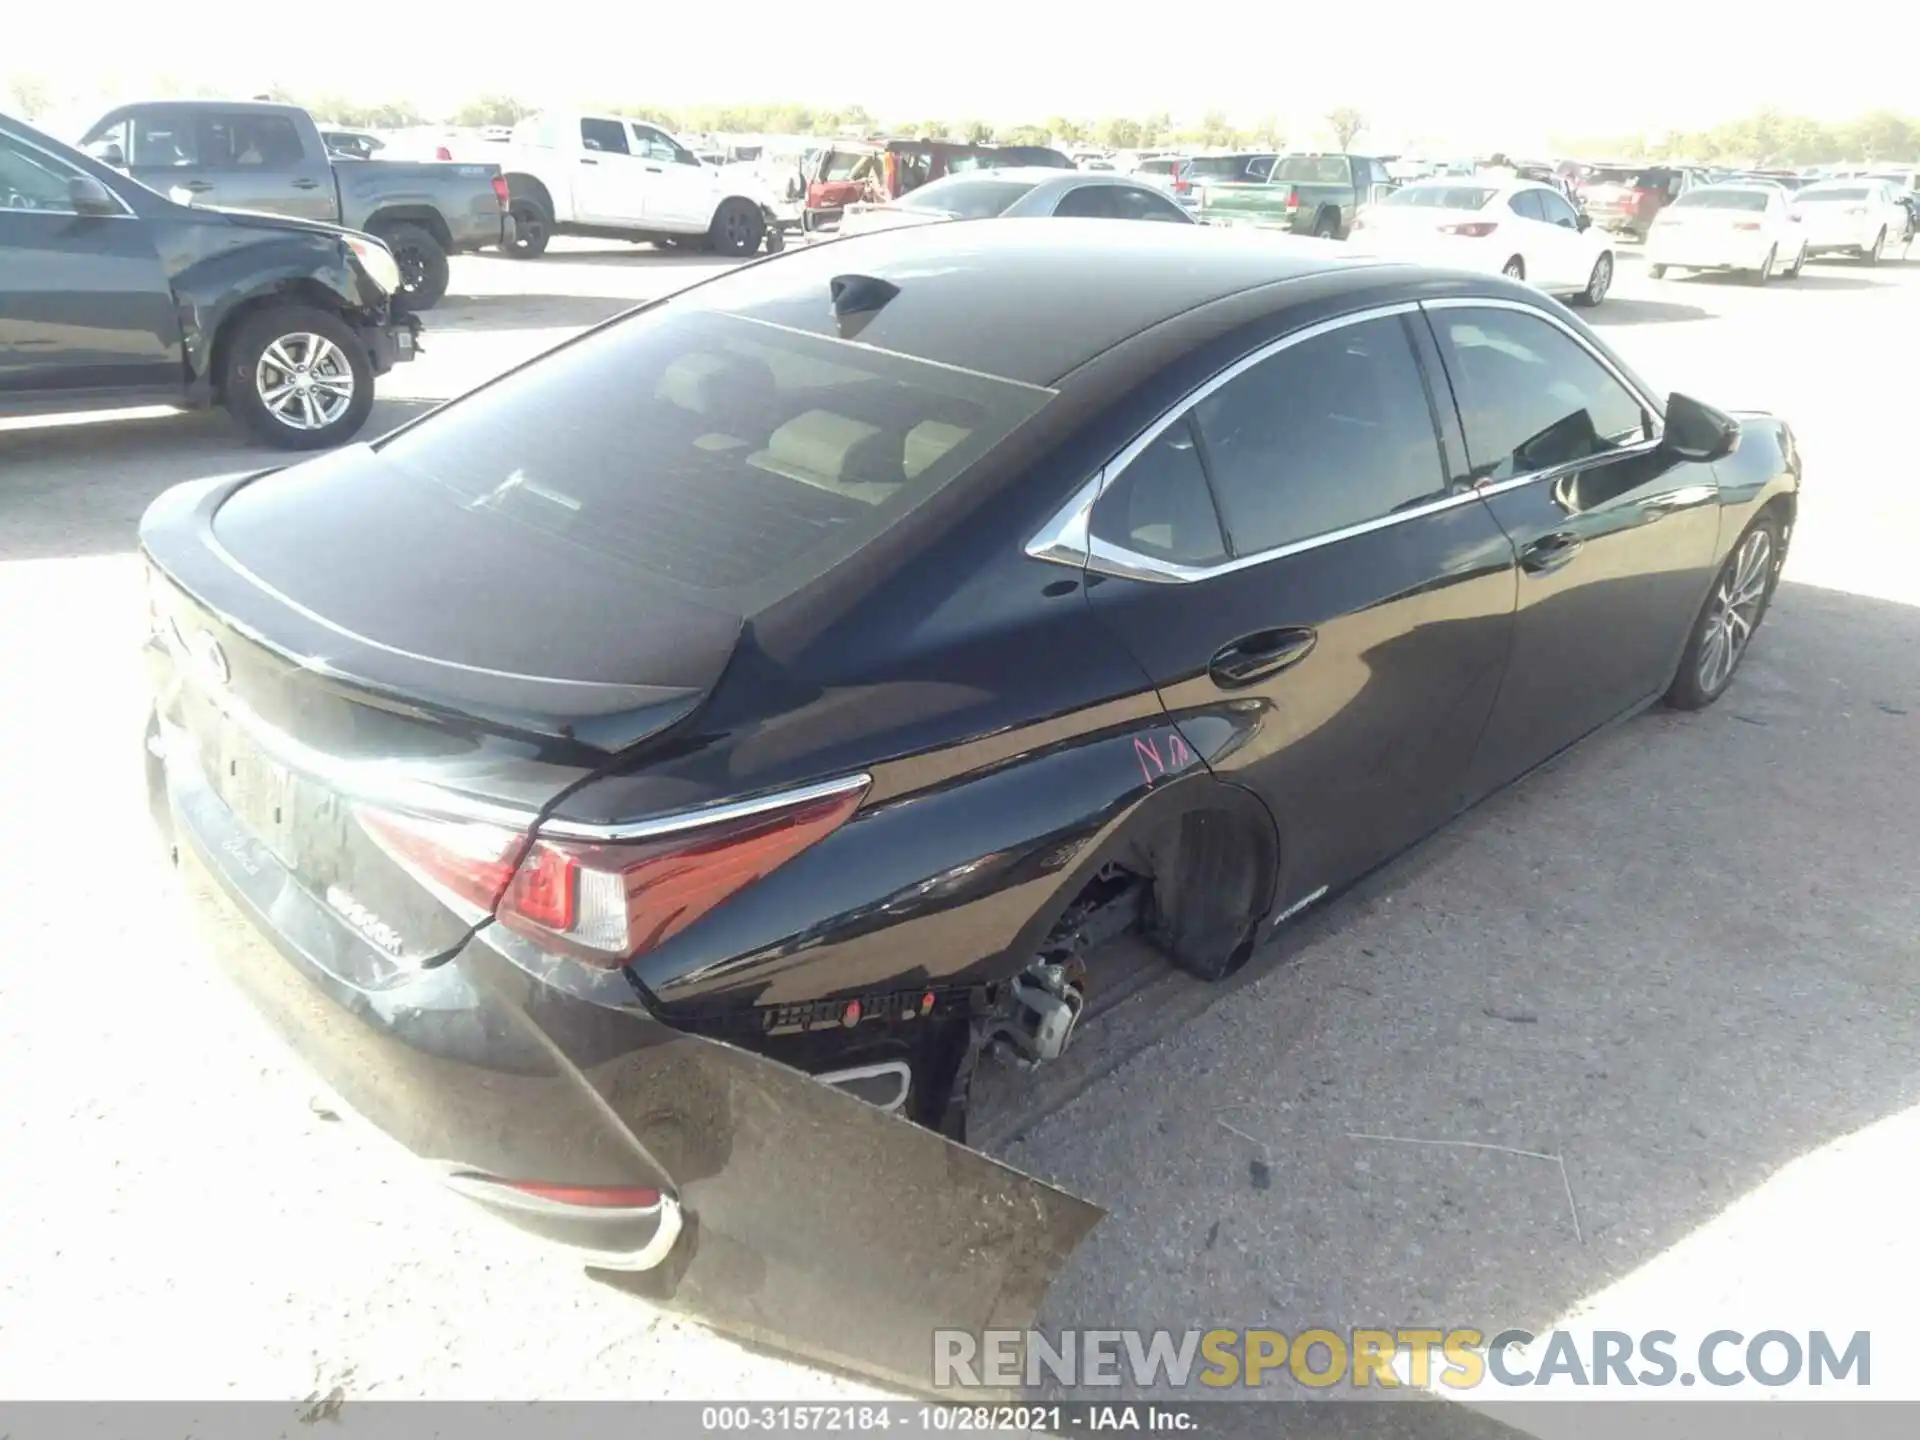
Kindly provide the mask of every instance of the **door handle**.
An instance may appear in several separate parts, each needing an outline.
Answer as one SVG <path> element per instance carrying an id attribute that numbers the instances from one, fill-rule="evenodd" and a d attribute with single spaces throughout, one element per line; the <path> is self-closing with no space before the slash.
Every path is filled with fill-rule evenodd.
<path id="1" fill-rule="evenodd" d="M 591 166 L 599 164 L 596 159 L 589 157 L 581 157 L 579 161 L 580 165 L 587 165 Z"/>
<path id="2" fill-rule="evenodd" d="M 1523 569 L 1534 574 L 1545 573 L 1561 567 L 1577 555 L 1585 543 L 1576 536 L 1567 532 L 1554 532 L 1532 542 L 1520 551 L 1520 562 Z"/>
<path id="3" fill-rule="evenodd" d="M 1218 686 L 1228 689 L 1242 688 L 1294 665 L 1306 657 L 1317 643 L 1316 631 L 1305 627 L 1288 627 L 1257 632 L 1228 644 L 1215 654 L 1209 664 L 1209 674 Z"/>
<path id="4" fill-rule="evenodd" d="M 662 167 L 654 165 L 648 165 L 644 167 L 647 173 L 657 174 L 662 173 Z"/>
<path id="5" fill-rule="evenodd" d="M 291 182 L 293 187 L 305 190 L 319 189 L 319 182 L 311 178 L 299 178 Z"/>
<path id="6" fill-rule="evenodd" d="M 1703 485 L 1685 487 L 1650 497 L 1640 502 L 1642 509 L 1656 516 L 1689 508 L 1718 498 L 1717 486 Z"/>

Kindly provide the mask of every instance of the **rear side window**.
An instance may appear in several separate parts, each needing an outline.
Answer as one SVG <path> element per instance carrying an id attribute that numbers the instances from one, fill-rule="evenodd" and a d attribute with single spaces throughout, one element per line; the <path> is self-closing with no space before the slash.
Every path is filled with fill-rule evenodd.
<path id="1" fill-rule="evenodd" d="M 1425 385 L 1400 318 L 1386 317 L 1351 324 L 1292 345 L 1240 375 L 1199 403 L 1192 412 L 1231 548 L 1236 555 L 1257 553 L 1386 516 L 1445 493 L 1447 484 Z"/>
<path id="2" fill-rule="evenodd" d="M 298 166 L 306 156 L 299 131 L 291 119 L 283 114 L 215 113 L 201 115 L 198 129 L 199 157 L 197 162 L 183 162 L 211 169 L 274 169 Z"/>
<path id="3" fill-rule="evenodd" d="M 1491 188 L 1467 186 L 1435 185 L 1422 184 L 1399 189 L 1389 194 L 1383 201 L 1384 205 L 1398 207 L 1421 207 L 1463 210 L 1477 210 L 1487 204 L 1497 192 Z"/>
<path id="4" fill-rule="evenodd" d="M 1865 201 L 1868 197 L 1868 191 L 1863 187 L 1833 187 L 1829 188 L 1812 188 L 1800 191 L 1798 197 L 1799 202 L 1808 203 L 1850 202 L 1857 203 Z"/>
<path id="5" fill-rule="evenodd" d="M 1227 558 L 1218 518 L 1199 457 L 1190 417 L 1184 417 L 1166 429 L 1120 473 L 1102 495 L 1092 515 L 1092 536 L 1138 554 L 1181 564 L 1200 566 L 1221 562 Z"/>
<path id="6" fill-rule="evenodd" d="M 1539 199 L 1539 192 L 1532 190 L 1522 190 L 1509 197 L 1508 208 L 1514 213 L 1524 218 L 1544 222 L 1547 218 Z"/>
<path id="7" fill-rule="evenodd" d="M 369 526 L 420 525 L 423 550 L 436 545 L 436 517 L 486 516 L 484 552 L 468 557 L 474 572 L 538 586 L 590 557 L 624 566 L 638 595 L 658 584 L 749 613 L 799 588 L 850 555 L 963 471 L 1045 403 L 1053 392 L 712 311 L 679 309 L 642 314 L 585 337 L 379 444 L 404 493 L 386 503 L 378 492 L 355 497 Z"/>
<path id="8" fill-rule="evenodd" d="M 1276 161 L 1270 176 L 1276 182 L 1331 184 L 1347 184 L 1351 178 L 1348 156 L 1288 156 Z"/>
<path id="9" fill-rule="evenodd" d="M 620 120 L 583 118 L 580 123 L 581 140 L 584 148 L 591 151 L 624 154 L 630 153 L 626 127 Z"/>
<path id="10" fill-rule="evenodd" d="M 1595 456 L 1645 438 L 1648 420 L 1638 400 L 1584 347 L 1544 319 L 1505 309 L 1449 309 L 1433 312 L 1458 404 L 1475 480 L 1502 480 Z"/>
<path id="11" fill-rule="evenodd" d="M 1675 209 L 1712 209 L 1763 212 L 1768 208 L 1769 196 L 1766 191 L 1750 188 L 1701 187 L 1689 191 L 1674 202 Z"/>
<path id="12" fill-rule="evenodd" d="M 1112 212 L 1116 218 L 1186 224 L 1194 223 L 1187 213 L 1166 197 L 1142 186 L 1122 185 L 1107 187 Z"/>

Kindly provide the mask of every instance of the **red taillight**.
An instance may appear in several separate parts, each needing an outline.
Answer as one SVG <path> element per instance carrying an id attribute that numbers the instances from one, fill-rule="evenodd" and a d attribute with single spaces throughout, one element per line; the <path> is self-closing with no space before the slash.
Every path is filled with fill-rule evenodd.
<path id="1" fill-rule="evenodd" d="M 1758 231 L 1762 228 L 1762 224 L 1758 222 L 1741 221 L 1735 223 L 1733 228 L 1740 231 Z"/>
<path id="2" fill-rule="evenodd" d="M 1175 192 L 1182 193 L 1190 191 L 1192 187 L 1192 180 L 1180 175 L 1175 175 L 1172 180 L 1172 187 Z"/>
<path id="3" fill-rule="evenodd" d="M 452 161 L 452 157 L 449 149 L 444 146 L 437 146 L 435 152 L 435 159 L 439 161 Z"/>
<path id="4" fill-rule="evenodd" d="M 1497 222 L 1468 222 L 1457 224 L 1446 224 L 1438 227 L 1440 233 L 1476 238 L 1480 238 L 1493 234 L 1497 228 Z"/>
<path id="5" fill-rule="evenodd" d="M 510 200 L 508 183 L 503 176 L 497 175 L 492 178 L 492 188 L 496 196 L 500 208 L 503 212 L 509 209 Z"/>
<path id="6" fill-rule="evenodd" d="M 651 950 L 832 832 L 854 814 L 867 790 L 864 782 L 787 805 L 702 824 L 694 816 L 682 827 L 630 841 L 586 841 L 544 837 L 532 839 L 492 824 L 435 819 L 363 807 L 357 812 L 368 833 L 424 879 L 496 917 L 501 924 L 546 949 L 610 968 Z"/>
<path id="7" fill-rule="evenodd" d="M 1300 206 L 1300 197 L 1297 191 L 1290 188 L 1284 203 L 1284 208 L 1289 211 L 1296 211 Z"/>
<path id="8" fill-rule="evenodd" d="M 571 1185 L 547 1182 L 499 1180 L 494 1182 L 504 1188 L 558 1204 L 593 1209 L 649 1209 L 660 1204 L 661 1194 L 657 1189 L 641 1187 Z"/>

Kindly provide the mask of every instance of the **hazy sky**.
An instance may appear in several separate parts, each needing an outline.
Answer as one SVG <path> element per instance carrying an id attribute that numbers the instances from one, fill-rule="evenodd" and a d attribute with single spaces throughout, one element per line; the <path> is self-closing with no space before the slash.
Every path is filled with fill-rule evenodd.
<path id="1" fill-rule="evenodd" d="M 1555 132 L 1570 134 L 1709 125 L 1770 104 L 1827 119 L 1878 106 L 1920 110 L 1910 35 L 1873 42 L 1870 23 L 1822 24 L 1819 11 L 1779 9 L 1777 26 L 1731 18 L 1722 0 L 1629 0 L 1577 5 L 1541 0 L 1484 0 L 1450 6 L 1285 5 L 1222 0 L 1203 5 L 1066 6 L 1030 0 L 919 0 L 915 3 L 646 4 L 631 0 L 421 6 L 381 40 L 378 8 L 309 13 L 265 39 L 256 0 L 201 0 L 189 10 L 138 0 L 87 0 L 69 9 L 13 0 L 0 74 L 33 73 L 84 108 L 150 91 L 164 78 L 251 93 L 273 84 L 364 99 L 404 96 L 433 111 L 484 91 L 507 91 L 543 103 L 596 99 L 675 105 L 740 101 L 859 102 L 886 119 L 1042 120 L 1055 113 L 1092 117 L 1164 109 L 1183 119 L 1218 107 L 1240 124 L 1278 113 L 1299 139 L 1334 104 L 1359 106 L 1379 141 L 1449 136 L 1468 144 L 1524 148 Z"/>

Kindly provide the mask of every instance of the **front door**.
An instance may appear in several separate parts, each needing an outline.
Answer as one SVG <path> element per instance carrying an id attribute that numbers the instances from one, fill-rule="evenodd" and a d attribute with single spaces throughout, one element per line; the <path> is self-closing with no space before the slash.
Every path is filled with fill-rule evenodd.
<path id="1" fill-rule="evenodd" d="M 1281 906 L 1352 878 L 1445 820 L 1459 805 L 1470 758 L 1496 693 L 1510 640 L 1514 587 L 1512 546 L 1470 488 L 1451 486 L 1410 325 L 1420 318 L 1410 305 L 1343 319 L 1277 341 L 1257 363 L 1236 365 L 1112 472 L 1092 518 L 1089 602 L 1146 668 L 1191 747 L 1220 775 L 1248 786 L 1269 804 L 1282 838 Z"/>
<path id="2" fill-rule="evenodd" d="M 1473 790 L 1484 791 L 1509 780 L 1668 685 L 1712 576 L 1719 524 L 1718 486 L 1711 466 L 1680 462 L 1660 445 L 1654 406 L 1575 332 L 1535 308 L 1488 301 L 1443 301 L 1427 304 L 1456 398 L 1472 471 L 1490 510 L 1515 545 L 1520 571 L 1512 660 L 1474 768 Z"/>
<path id="3" fill-rule="evenodd" d="M 576 156 L 574 195 L 575 216 L 588 224 L 641 229 L 647 220 L 652 178 L 631 151 L 627 122 L 614 118 L 586 117 L 580 121 L 581 152 Z"/>
<path id="4" fill-rule="evenodd" d="M 146 223 L 128 211 L 116 216 L 79 216 L 72 208 L 69 186 L 78 173 L 59 158 L 0 134 L 0 401 L 33 403 L 69 391 L 178 395 L 185 380 L 176 307 Z"/>
<path id="5" fill-rule="evenodd" d="M 656 127 L 634 121 L 629 130 L 635 161 L 648 177 L 648 222 L 688 232 L 704 231 L 711 223 L 716 203 L 717 172 Z"/>

